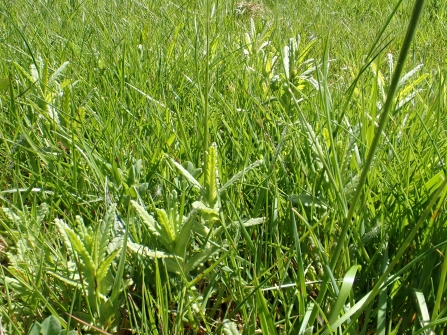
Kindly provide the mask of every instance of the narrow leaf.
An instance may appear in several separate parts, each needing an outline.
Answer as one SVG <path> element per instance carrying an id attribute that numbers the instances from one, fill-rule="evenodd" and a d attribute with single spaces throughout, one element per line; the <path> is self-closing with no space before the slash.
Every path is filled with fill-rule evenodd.
<path id="1" fill-rule="evenodd" d="M 158 224 L 152 216 L 141 206 L 136 202 L 132 200 L 131 203 L 134 207 L 138 215 L 143 222 L 146 226 L 151 234 L 155 237 L 159 239 L 161 243 L 165 246 L 169 246 L 170 244 L 169 240 L 167 240 L 165 236 L 162 235 L 161 229 Z"/>
<path id="2" fill-rule="evenodd" d="M 199 266 L 217 252 L 218 252 L 219 248 L 216 246 L 211 246 L 195 255 L 188 260 L 184 267 L 184 273 L 188 273 Z"/>
<path id="3" fill-rule="evenodd" d="M 357 271 L 360 267 L 359 265 L 355 265 L 350 268 L 343 279 L 343 283 L 341 288 L 337 299 L 332 309 L 329 320 L 330 320 L 331 324 L 336 321 L 341 312 L 354 284 L 355 276 Z"/>
<path id="4" fill-rule="evenodd" d="M 172 158 L 168 157 L 173 165 L 177 168 L 180 172 L 188 181 L 191 184 L 195 187 L 200 190 L 202 190 L 202 187 L 198 181 L 185 169 L 182 165 L 178 163 L 174 160 Z"/>
<path id="5" fill-rule="evenodd" d="M 236 174 L 223 186 L 219 189 L 219 193 L 221 194 L 227 190 L 228 188 L 241 179 L 242 179 L 245 174 L 263 164 L 264 160 L 258 160 L 253 163 L 241 171 L 240 171 Z"/>
<path id="6" fill-rule="evenodd" d="M 418 313 L 418 316 L 421 326 L 424 327 L 430 324 L 430 317 L 426 301 L 424 295 L 420 290 L 414 289 L 413 288 L 412 293 L 416 303 Z M 431 330 L 432 329 L 428 328 L 423 332 L 427 335 L 431 335 Z"/>
<path id="7" fill-rule="evenodd" d="M 111 265 L 113 261 L 116 257 L 120 250 L 116 249 L 105 258 L 99 266 L 97 270 L 96 271 L 96 277 L 97 291 L 102 293 L 104 292 L 103 287 L 103 281 L 106 276 L 109 272 Z"/>
<path id="8" fill-rule="evenodd" d="M 62 73 L 69 64 L 69 63 L 70 62 L 66 61 L 56 70 L 55 71 L 50 77 L 48 81 L 48 84 L 52 84 L 55 80 L 57 80 Z"/>

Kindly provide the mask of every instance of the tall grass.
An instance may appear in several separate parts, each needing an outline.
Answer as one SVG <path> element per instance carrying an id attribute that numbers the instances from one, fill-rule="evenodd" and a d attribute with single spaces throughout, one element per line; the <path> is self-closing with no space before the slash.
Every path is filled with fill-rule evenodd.
<path id="1" fill-rule="evenodd" d="M 18 1 L 0 3 L 0 262 L 0 333 L 55 333 L 220 334 L 370 334 L 443 333 L 447 318 L 446 296 L 447 252 L 445 165 L 445 70 L 441 65 L 446 5 L 440 1 L 402 1 L 377 3 L 310 1 L 283 1 L 247 2 L 199 0 L 182 2 L 121 1 Z"/>

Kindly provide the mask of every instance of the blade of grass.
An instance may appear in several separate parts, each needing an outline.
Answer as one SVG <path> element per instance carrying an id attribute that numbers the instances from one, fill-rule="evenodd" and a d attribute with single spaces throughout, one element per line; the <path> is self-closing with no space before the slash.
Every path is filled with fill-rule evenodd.
<path id="1" fill-rule="evenodd" d="M 379 125 L 377 129 L 367 157 L 362 170 L 356 190 L 351 203 L 350 208 L 343 223 L 339 241 L 331 258 L 330 265 L 333 270 L 339 261 L 341 252 L 343 249 L 346 238 L 352 219 L 357 208 L 357 204 L 361 197 L 366 181 L 367 176 L 371 168 L 373 159 L 378 148 L 380 138 L 388 120 L 392 107 L 404 65 L 406 59 L 408 55 L 413 37 L 415 33 L 424 2 L 424 0 L 416 0 L 413 10 L 412 15 L 402 47 L 400 52 L 398 62 L 388 92 L 387 97 L 379 123 Z M 326 292 L 326 284 L 329 278 L 326 275 L 320 292 L 316 300 L 320 305 Z M 311 324 L 315 321 L 317 310 L 315 310 L 311 318 Z"/>

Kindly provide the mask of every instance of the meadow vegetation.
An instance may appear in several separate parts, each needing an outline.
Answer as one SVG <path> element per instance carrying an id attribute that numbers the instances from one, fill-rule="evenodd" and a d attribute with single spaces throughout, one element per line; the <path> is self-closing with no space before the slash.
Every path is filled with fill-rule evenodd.
<path id="1" fill-rule="evenodd" d="M 252 2 L 200 0 L 166 1 L 134 0 L 3 0 L 0 9 L 0 334 L 438 334 L 446 332 L 447 316 L 446 135 L 446 61 L 447 3 L 437 0 L 391 1 L 268 0 Z"/>

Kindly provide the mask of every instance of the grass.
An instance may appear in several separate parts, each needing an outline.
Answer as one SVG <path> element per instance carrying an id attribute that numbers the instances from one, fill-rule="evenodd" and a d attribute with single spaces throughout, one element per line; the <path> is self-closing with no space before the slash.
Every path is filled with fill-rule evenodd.
<path id="1" fill-rule="evenodd" d="M 446 150 L 444 38 L 447 6 L 439 0 L 387 2 L 380 0 L 370 4 L 353 1 L 279 1 L 249 2 L 198 0 L 159 3 L 148 1 L 18 1 L 0 3 L 0 309 L 0 332 L 39 334 L 97 333 L 124 334 L 426 334 L 445 332 L 447 317 L 446 291 L 447 253 L 445 154 Z"/>

